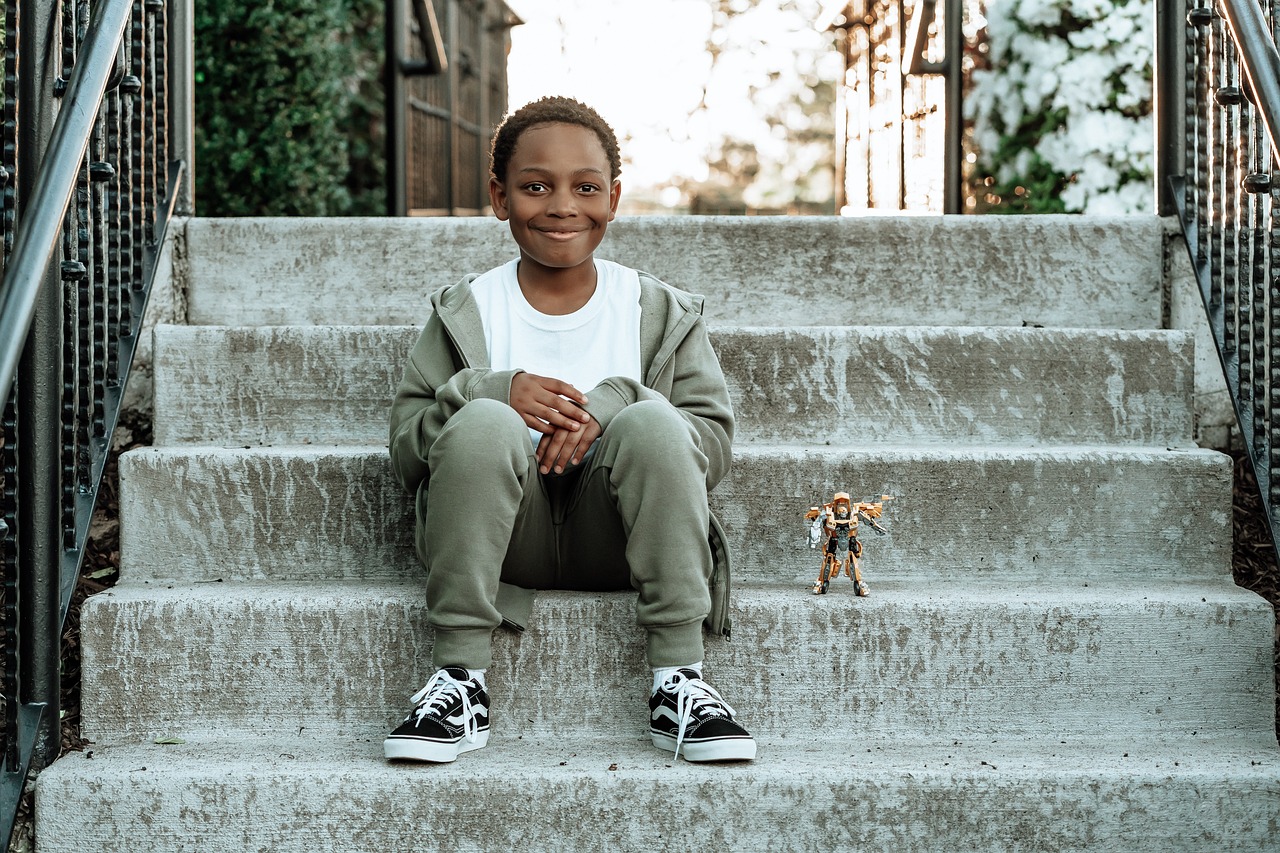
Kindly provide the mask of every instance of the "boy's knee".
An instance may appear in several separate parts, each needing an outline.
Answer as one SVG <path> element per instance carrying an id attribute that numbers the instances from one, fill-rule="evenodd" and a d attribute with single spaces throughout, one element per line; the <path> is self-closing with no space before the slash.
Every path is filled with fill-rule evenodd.
<path id="1" fill-rule="evenodd" d="M 691 427 L 672 405 L 664 401 L 646 400 L 627 405 L 612 421 L 606 433 L 620 440 L 638 440 L 645 446 L 670 447 L 674 444 L 694 443 L 694 434 Z"/>
<path id="2" fill-rule="evenodd" d="M 518 413 L 506 403 L 485 398 L 470 401 L 450 417 L 444 426 L 433 450 L 433 456 L 437 451 L 452 453 L 462 449 L 498 455 L 505 451 L 517 454 L 522 458 L 528 455 L 532 448 L 527 427 Z"/>
<path id="3" fill-rule="evenodd" d="M 642 469 L 657 472 L 705 471 L 706 458 L 700 450 L 694 430 L 670 403 L 663 401 L 641 401 L 628 406 L 613 419 L 603 437 L 607 442 L 606 464 L 624 464 L 630 470 Z"/>

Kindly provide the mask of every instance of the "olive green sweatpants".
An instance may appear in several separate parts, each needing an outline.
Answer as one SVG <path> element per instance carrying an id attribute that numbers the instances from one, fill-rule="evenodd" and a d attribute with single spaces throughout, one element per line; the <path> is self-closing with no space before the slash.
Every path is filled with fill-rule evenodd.
<path id="1" fill-rule="evenodd" d="M 636 621 L 646 632 L 648 662 L 655 667 L 685 665 L 703 660 L 702 624 L 710 609 L 709 579 L 712 571 L 706 481 L 707 459 L 698 446 L 697 434 L 667 401 L 642 401 L 630 405 L 612 419 L 586 460 L 563 475 L 539 475 L 528 428 L 510 405 L 480 398 L 468 403 L 450 418 L 431 449 L 420 552 L 426 564 L 429 622 L 436 632 L 432 663 L 482 669 L 491 665 L 490 636 L 503 619 L 497 608 L 499 581 L 527 589 L 638 590 Z"/>

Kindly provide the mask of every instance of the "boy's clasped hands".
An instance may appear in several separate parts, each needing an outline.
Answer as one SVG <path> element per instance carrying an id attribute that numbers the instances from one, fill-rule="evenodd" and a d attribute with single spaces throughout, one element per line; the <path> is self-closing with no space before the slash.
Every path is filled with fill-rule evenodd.
<path id="1" fill-rule="evenodd" d="M 543 434 L 534 452 L 542 475 L 552 472 L 560 475 L 569 467 L 579 464 L 589 449 L 602 433 L 600 425 L 582 406 L 587 405 L 587 397 L 573 386 L 563 381 L 526 372 L 519 372 L 512 379 L 508 402 L 521 417 L 528 427 Z"/>

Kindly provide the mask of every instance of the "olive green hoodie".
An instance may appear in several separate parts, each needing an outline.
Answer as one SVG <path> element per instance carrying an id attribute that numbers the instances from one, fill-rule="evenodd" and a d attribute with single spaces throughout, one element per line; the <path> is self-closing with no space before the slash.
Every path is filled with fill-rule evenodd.
<path id="1" fill-rule="evenodd" d="M 424 554 L 426 483 L 431 474 L 426 459 L 445 422 L 471 399 L 488 398 L 508 403 L 511 380 L 518 370 L 491 370 L 483 327 L 469 284 L 478 276 L 472 275 L 431 295 L 433 310 L 412 352 L 390 412 L 390 452 L 392 469 L 399 482 L 416 497 L 416 544 L 419 555 Z M 644 272 L 639 272 L 641 315 L 640 333 L 642 382 L 613 376 L 587 392 L 587 410 L 605 430 L 614 416 L 631 403 L 654 399 L 667 399 L 700 435 L 700 445 L 708 455 L 707 484 L 708 492 L 729 472 L 734 421 L 726 383 L 701 314 L 704 299 L 675 289 Z M 708 536 L 712 551 L 711 610 L 704 624 L 713 634 L 727 636 L 730 559 L 721 527 L 713 515 Z M 506 622 L 521 630 L 527 623 L 533 593 L 503 584 L 497 605 Z"/>

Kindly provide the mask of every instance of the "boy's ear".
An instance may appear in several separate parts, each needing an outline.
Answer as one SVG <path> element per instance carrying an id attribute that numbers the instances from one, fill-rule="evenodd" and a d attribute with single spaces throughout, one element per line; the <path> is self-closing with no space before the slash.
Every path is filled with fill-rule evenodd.
<path id="1" fill-rule="evenodd" d="M 501 221 L 506 221 L 509 217 L 509 213 L 507 201 L 507 195 L 504 184 L 495 177 L 491 177 L 489 183 L 489 192 L 492 208 L 497 219 Z"/>
<path id="2" fill-rule="evenodd" d="M 614 179 L 611 186 L 610 193 L 610 209 L 608 221 L 613 221 L 616 215 L 619 204 L 621 193 L 621 183 L 620 179 Z"/>

